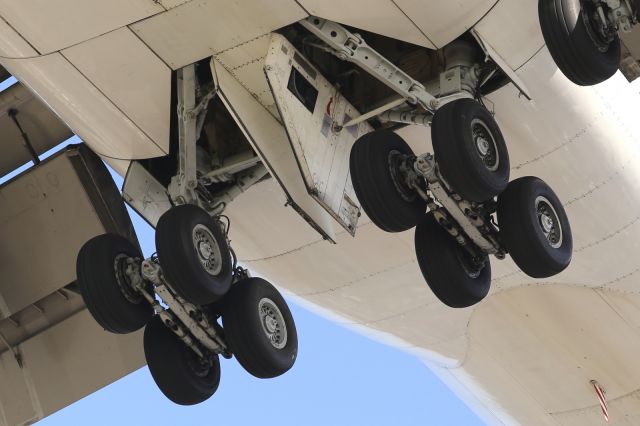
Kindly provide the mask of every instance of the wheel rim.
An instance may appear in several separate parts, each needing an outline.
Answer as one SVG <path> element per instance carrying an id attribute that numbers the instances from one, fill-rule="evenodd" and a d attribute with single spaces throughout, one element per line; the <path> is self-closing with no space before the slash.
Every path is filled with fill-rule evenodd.
<path id="1" fill-rule="evenodd" d="M 194 227 L 192 235 L 193 243 L 199 261 L 205 270 L 209 275 L 216 276 L 221 272 L 222 266 L 222 258 L 220 248 L 216 239 L 208 228 L 201 224 L 199 224 Z"/>
<path id="2" fill-rule="evenodd" d="M 537 223 L 551 247 L 555 248 L 559 248 L 562 244 L 563 239 L 562 234 L 562 225 L 555 209 L 551 203 L 546 197 L 538 196 L 535 200 L 535 206 L 537 218 Z"/>
<path id="3" fill-rule="evenodd" d="M 138 304 L 143 300 L 143 296 L 137 291 L 133 287 L 130 279 L 126 272 L 128 266 L 128 262 L 131 257 L 122 253 L 116 256 L 114 260 L 114 274 L 119 288 L 125 299 L 134 304 Z"/>
<path id="4" fill-rule="evenodd" d="M 274 302 L 271 299 L 263 298 L 259 301 L 258 308 L 262 328 L 271 345 L 277 349 L 282 349 L 286 346 L 287 340 L 287 330 L 283 315 Z"/>
<path id="5" fill-rule="evenodd" d="M 496 141 L 492 133 L 483 121 L 479 119 L 473 119 L 471 123 L 471 129 L 474 146 L 477 154 L 487 169 L 493 172 L 497 170 L 500 164 L 500 160 Z"/>
<path id="6" fill-rule="evenodd" d="M 392 181 L 401 198 L 408 202 L 412 202 L 416 199 L 417 193 L 405 183 L 403 169 L 404 167 L 406 170 L 405 162 L 408 156 L 396 150 L 389 151 L 388 160 L 388 165 Z"/>

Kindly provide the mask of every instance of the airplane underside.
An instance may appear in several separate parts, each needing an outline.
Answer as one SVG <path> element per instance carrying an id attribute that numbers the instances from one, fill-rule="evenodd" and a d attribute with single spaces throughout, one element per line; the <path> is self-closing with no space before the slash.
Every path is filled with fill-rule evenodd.
<path id="1" fill-rule="evenodd" d="M 440 3 L 426 8 L 443 12 L 437 19 L 413 1 L 350 2 L 339 13 L 325 2 L 258 1 L 236 4 L 212 1 L 113 3 L 110 18 L 102 22 L 70 0 L 88 22 L 65 32 L 46 13 L 70 13 L 63 7 L 0 6 L 0 63 L 33 91 L 98 155 L 125 177 L 122 198 L 156 228 L 157 255 L 145 259 L 129 237 L 110 234 L 95 236 L 79 251 L 77 280 L 86 308 L 107 333 L 128 334 L 145 327 L 144 350 L 154 380 L 170 400 L 189 406 L 213 395 L 219 380 L 218 356 L 234 357 L 256 377 L 276 377 L 291 368 L 298 352 L 295 324 L 278 290 L 356 330 L 416 354 L 489 424 L 600 424 L 603 412 L 594 389 L 605 389 L 610 417 L 615 424 L 636 424 L 640 373 L 634 355 L 640 347 L 636 252 L 639 196 L 637 86 L 626 81 L 636 77 L 635 2 L 599 2 L 580 25 L 592 25 L 600 43 L 590 59 L 604 68 L 595 76 L 563 64 L 568 47 L 547 42 L 554 21 L 540 29 L 538 3 L 521 0 L 475 0 L 464 6 Z M 61 402 L 18 412 L 2 405 L 6 424 L 28 422 L 61 408 Z M 603 63 L 608 46 L 623 46 L 611 66 Z M 31 401 L 46 400 L 48 390 L 30 386 Z M 170 365 L 188 365 L 178 377 Z M 9 344 L 17 348 L 39 334 Z M 620 41 L 611 29 L 629 32 Z M 132 371 L 127 364 L 113 379 Z M 8 308 L 3 322 L 17 313 Z"/>

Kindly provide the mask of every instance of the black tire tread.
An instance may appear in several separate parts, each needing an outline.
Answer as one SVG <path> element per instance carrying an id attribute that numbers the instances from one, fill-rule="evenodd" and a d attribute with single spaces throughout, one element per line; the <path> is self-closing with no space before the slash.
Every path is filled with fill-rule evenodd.
<path id="1" fill-rule="evenodd" d="M 573 244 L 570 225 L 562 204 L 556 195 L 546 183 L 537 177 L 527 176 L 512 181 L 508 187 L 498 198 L 497 215 L 501 238 L 513 260 L 524 273 L 535 278 L 545 278 L 555 275 L 565 269 L 570 264 Z M 536 194 L 544 195 L 553 205 L 559 217 L 563 228 L 563 244 L 557 249 L 551 248 L 536 223 L 537 218 L 534 211 L 534 205 Z"/>
<path id="2" fill-rule="evenodd" d="M 125 238 L 116 234 L 104 234 L 93 238 L 83 245 L 78 255 L 76 263 L 76 269 L 79 288 L 84 301 L 87 308 L 96 321 L 107 331 L 118 334 L 124 334 L 133 332 L 143 327 L 153 314 L 153 309 L 144 299 L 138 304 L 134 304 L 125 298 L 120 289 L 115 275 L 114 266 L 115 257 L 119 254 L 125 254 L 131 257 L 143 257 L 138 248 Z"/>
<path id="3" fill-rule="evenodd" d="M 221 373 L 218 356 L 214 356 L 211 370 L 205 378 L 196 376 L 186 362 L 186 356 L 185 351 L 191 351 L 162 321 L 157 314 L 150 320 L 145 329 L 144 336 L 144 348 L 145 356 L 151 374 L 158 387 L 167 398 L 179 405 L 192 405 L 200 403 L 211 397 L 216 391 L 219 385 Z"/>
<path id="4" fill-rule="evenodd" d="M 158 256 L 165 277 L 177 293 L 189 302 L 198 305 L 203 305 L 215 302 L 227 292 L 231 284 L 233 269 L 230 252 L 226 239 L 221 229 L 209 215 L 202 209 L 194 205 L 183 205 L 172 208 L 162 215 L 157 224 L 155 237 Z M 220 274 L 215 277 L 208 274 L 201 265 L 193 248 L 192 231 L 196 223 L 207 225 L 218 242 L 223 258 L 223 264 Z"/>
<path id="5" fill-rule="evenodd" d="M 506 188 L 509 179 L 510 167 L 507 147 L 501 132 L 491 113 L 479 103 L 471 99 L 461 99 L 449 103 L 437 110 L 433 119 L 431 132 L 435 158 L 442 174 L 454 191 L 467 200 L 479 202 L 487 201 L 497 195 Z M 470 124 L 475 116 L 481 119 L 488 127 L 494 136 L 500 157 L 499 169 L 494 172 L 487 170 L 475 153 L 475 147 L 468 146 L 472 143 Z"/>
<path id="6" fill-rule="evenodd" d="M 391 174 L 387 167 L 389 151 L 396 150 L 405 154 L 413 155 L 411 148 L 400 136 L 390 130 L 378 130 L 361 136 L 353 145 L 350 156 L 350 170 L 353 187 L 362 207 L 369 218 L 381 229 L 387 232 L 400 232 L 408 230 L 416 225 L 426 210 L 426 203 L 418 196 L 413 202 L 408 202 L 399 195 L 391 179 Z"/>
<path id="7" fill-rule="evenodd" d="M 464 249 L 447 233 L 431 214 L 427 214 L 416 228 L 415 237 L 415 246 L 418 263 L 423 276 L 436 297 L 446 305 L 453 308 L 465 308 L 473 305 L 484 299 L 490 290 L 491 280 L 491 268 L 488 258 L 486 264 L 478 277 L 474 279 L 468 276 L 462 268 L 456 255 L 456 251 Z"/>
<path id="8" fill-rule="evenodd" d="M 228 344 L 236 358 L 246 371 L 258 378 L 272 378 L 283 374 L 292 367 L 297 356 L 298 340 L 294 321 L 285 301 L 277 290 L 265 280 L 255 277 L 243 280 L 233 285 L 223 303 L 223 326 Z M 262 330 L 257 311 L 258 302 L 263 297 L 269 297 L 279 308 L 285 320 L 288 335 L 285 347 L 280 350 L 274 348 L 268 341 Z"/>
<path id="9" fill-rule="evenodd" d="M 590 86 L 603 82 L 612 76 L 619 68 L 621 53 L 620 41 L 618 37 L 610 44 L 608 51 L 604 53 L 599 50 L 590 38 L 580 13 L 580 0 L 539 0 L 538 11 L 542 32 L 549 51 L 558 67 L 568 79 L 580 86 Z"/>

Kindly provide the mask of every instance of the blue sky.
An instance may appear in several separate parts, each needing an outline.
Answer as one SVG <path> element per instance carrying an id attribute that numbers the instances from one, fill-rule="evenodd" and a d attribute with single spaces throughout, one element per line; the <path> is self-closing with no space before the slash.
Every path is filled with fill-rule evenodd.
<path id="1" fill-rule="evenodd" d="M 197 406 L 181 407 L 167 400 L 156 387 L 146 367 L 136 371 L 39 422 L 43 426 L 87 424 L 96 425 L 172 425 L 227 424 L 245 425 L 263 423 L 280 426 L 347 425 L 482 425 L 477 416 L 415 357 L 352 332 L 290 302 L 299 335 L 299 356 L 293 369 L 279 378 L 268 380 L 255 379 L 243 370 L 235 360 L 221 360 L 222 372 L 221 384 L 216 394 L 209 400 Z M 145 255 L 155 252 L 153 229 L 130 210 Z M 40 157 L 44 159 L 67 143 L 78 143 L 79 139 L 75 137 Z M 0 178 L 1 183 L 27 168 L 29 163 L 9 175 Z M 12 79 L 0 84 L 0 91 L 16 81 Z M 114 174 L 117 185 L 121 186 L 122 179 Z"/>

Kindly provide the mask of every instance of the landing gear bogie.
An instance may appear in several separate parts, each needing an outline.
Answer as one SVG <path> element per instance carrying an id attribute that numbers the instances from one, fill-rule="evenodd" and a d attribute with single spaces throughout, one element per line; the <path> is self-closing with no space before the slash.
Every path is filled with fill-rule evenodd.
<path id="1" fill-rule="evenodd" d="M 488 294 L 491 282 L 490 254 L 503 260 L 510 251 L 513 259 L 523 272 L 535 278 L 547 277 L 565 270 L 571 259 L 571 233 L 569 223 L 561 203 L 551 189 L 539 178 L 522 178 L 509 183 L 509 158 L 505 141 L 492 115 L 481 105 L 472 99 L 460 99 L 445 105 L 434 114 L 432 126 L 432 137 L 435 154 L 415 155 L 398 136 L 385 129 L 362 137 L 353 146 L 351 158 L 351 175 L 356 194 L 373 222 L 387 232 L 399 232 L 417 225 L 415 232 L 416 255 L 422 274 L 435 295 L 448 306 L 459 308 L 475 305 Z M 389 223 L 409 217 L 402 227 L 390 227 Z M 378 157 L 361 155 L 366 150 L 380 153 Z M 399 157 L 393 162 L 388 160 L 393 152 Z M 554 245 L 555 238 L 563 242 L 558 246 Z"/>
<path id="2" fill-rule="evenodd" d="M 214 394 L 220 382 L 219 355 L 230 359 L 233 355 L 249 373 L 260 378 L 277 377 L 292 368 L 297 354 L 297 335 L 293 318 L 285 301 L 275 287 L 263 279 L 248 277 L 247 271 L 232 264 L 226 234 L 217 221 L 196 206 L 179 206 L 169 211 L 159 222 L 160 237 L 164 250 L 144 261 L 138 249 L 121 236 L 108 234 L 91 239 L 81 250 L 77 260 L 79 285 L 91 314 L 107 331 L 118 333 L 131 332 L 144 327 L 144 352 L 152 377 L 165 396 L 176 404 L 191 405 L 203 402 Z M 185 277 L 193 278 L 194 282 L 185 282 Z M 168 260 L 174 255 L 180 262 Z M 172 251 L 168 241 L 174 242 Z"/>

